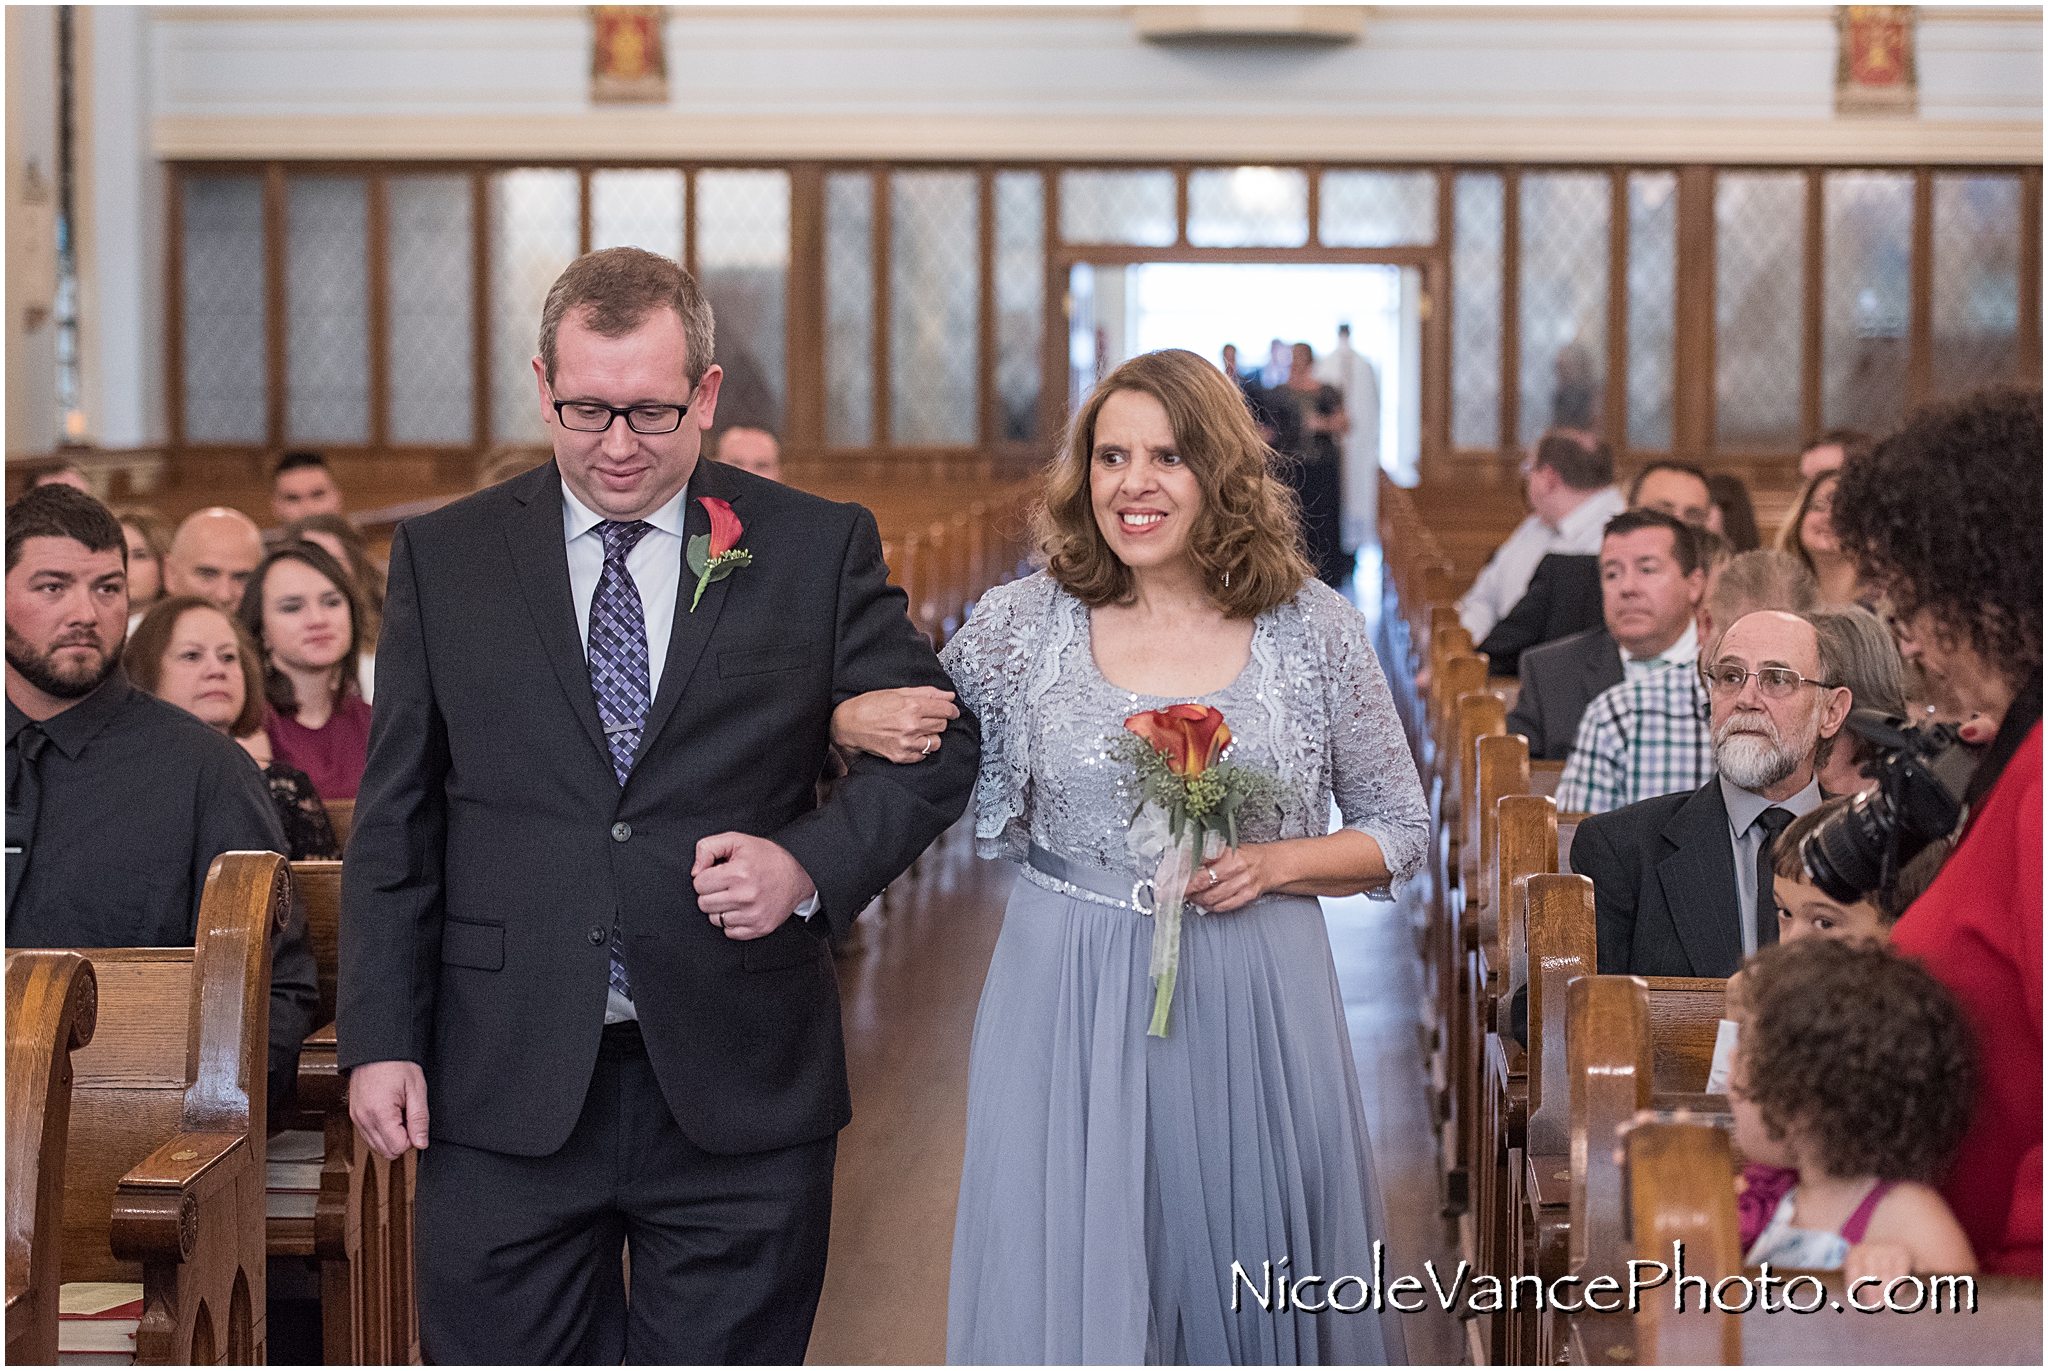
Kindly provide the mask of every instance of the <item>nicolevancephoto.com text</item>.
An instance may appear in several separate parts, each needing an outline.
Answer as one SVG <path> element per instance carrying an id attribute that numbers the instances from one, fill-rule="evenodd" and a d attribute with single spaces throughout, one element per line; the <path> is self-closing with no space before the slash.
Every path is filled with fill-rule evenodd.
<path id="1" fill-rule="evenodd" d="M 1374 1241 L 1372 1275 L 1290 1275 L 1291 1257 L 1263 1261 L 1256 1278 L 1237 1260 L 1230 1267 L 1231 1309 L 1239 1312 L 1247 1298 L 1263 1311 L 1319 1313 L 1391 1310 L 1408 1314 L 1425 1312 L 1433 1301 L 1443 1311 L 1469 1314 L 1553 1310 L 1568 1313 L 1639 1313 L 1646 1295 L 1669 1287 L 1673 1312 L 1693 1312 L 1811 1314 L 1819 1311 L 1911 1314 L 1924 1312 L 1977 1313 L 1977 1279 L 1969 1275 L 1862 1277 L 1846 1285 L 1846 1304 L 1831 1297 L 1820 1275 L 1805 1271 L 1789 1278 L 1774 1275 L 1766 1262 L 1754 1277 L 1736 1273 L 1711 1282 L 1704 1275 L 1686 1275 L 1684 1241 L 1674 1241 L 1671 1263 L 1642 1259 L 1628 1261 L 1626 1281 L 1605 1274 L 1586 1281 L 1572 1274 L 1546 1282 L 1539 1276 L 1500 1277 L 1473 1274 L 1469 1262 L 1460 1260 L 1446 1281 L 1433 1260 L 1423 1262 L 1424 1275 L 1386 1279 L 1385 1243 Z"/>

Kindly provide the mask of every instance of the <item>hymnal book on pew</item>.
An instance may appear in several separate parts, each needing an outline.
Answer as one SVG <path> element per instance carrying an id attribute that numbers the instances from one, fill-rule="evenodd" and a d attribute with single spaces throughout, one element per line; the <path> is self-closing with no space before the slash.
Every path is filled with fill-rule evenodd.
<path id="1" fill-rule="evenodd" d="M 266 1145 L 266 1214 L 272 1218 L 311 1219 L 314 1215 L 324 1157 L 324 1137 L 318 1130 L 284 1131 L 269 1139 Z"/>
<path id="2" fill-rule="evenodd" d="M 59 1321 L 59 1365 L 128 1365 L 134 1363 L 136 1335 L 144 1305 L 142 1284 L 126 1282 L 74 1282 L 60 1286 Z"/>

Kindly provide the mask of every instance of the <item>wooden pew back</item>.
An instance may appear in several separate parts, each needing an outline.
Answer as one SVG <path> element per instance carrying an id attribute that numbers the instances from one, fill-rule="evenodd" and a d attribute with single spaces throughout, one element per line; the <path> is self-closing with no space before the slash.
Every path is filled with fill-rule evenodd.
<path id="1" fill-rule="evenodd" d="M 342 800 L 323 800 L 324 804 L 334 831 L 338 846 L 345 852 L 352 828 L 353 812 L 356 802 L 354 798 Z"/>
<path id="2" fill-rule="evenodd" d="M 1506 708 L 1499 697 L 1483 690 L 1464 693 L 1457 701 L 1458 779 L 1460 801 L 1461 841 L 1464 869 L 1476 881 L 1482 850 L 1478 794 L 1479 786 L 1477 749 L 1481 740 L 1505 735 Z"/>
<path id="3" fill-rule="evenodd" d="M 1674 1265 L 1674 1243 L 1683 1243 L 1686 1277 L 1704 1276 L 1710 1293 L 1724 1277 L 1741 1275 L 1743 1267 L 1735 1200 L 1733 1160 L 1729 1135 L 1712 1125 L 1689 1123 L 1643 1123 L 1632 1128 L 1627 1139 L 1635 1258 Z M 1637 1360 L 1647 1363 L 1734 1365 L 1742 1362 L 1741 1324 L 1737 1316 L 1719 1310 L 1710 1299 L 1686 1298 L 1684 1312 L 1677 1311 L 1669 1285 L 1644 1298 L 1635 1318 Z"/>
<path id="4" fill-rule="evenodd" d="M 1652 1099 L 1652 1053 L 1648 983 L 1639 977 L 1595 976 L 1572 979 L 1567 988 L 1567 1028 L 1570 1058 L 1571 1196 L 1570 1266 L 1585 1281 L 1607 1274 L 1623 1280 L 1626 1249 L 1619 1132 Z"/>
<path id="5" fill-rule="evenodd" d="M 1567 874 L 1541 874 L 1528 877 L 1524 886 L 1527 911 L 1528 971 L 1529 1110 L 1525 1151 L 1533 1155 L 1563 1155 L 1571 1150 L 1571 1098 L 1568 1062 L 1568 985 L 1573 979 L 1596 975 L 1597 945 L 1593 888 L 1587 877 Z"/>
<path id="6" fill-rule="evenodd" d="M 1499 883 L 1494 909 L 1506 913 L 1506 925 L 1495 922 L 1493 932 L 1501 947 L 1505 965 L 1500 989 L 1503 997 L 1528 982 L 1526 927 L 1516 916 L 1515 881 L 1557 872 L 1557 830 L 1555 804 L 1545 796 L 1507 795 L 1497 805 Z"/>
<path id="7" fill-rule="evenodd" d="M 73 1084 L 72 1054 L 93 1040 L 97 1008 L 96 981 L 92 964 L 76 952 L 25 949 L 7 953 L 6 1004 L 6 1361 L 13 1365 L 56 1363 L 62 1258 L 62 1219 Z"/>
<path id="8" fill-rule="evenodd" d="M 1499 823 L 1498 806 L 1504 796 L 1529 794 L 1529 762 L 1527 740 L 1520 735 L 1503 734 L 1480 737 L 1477 743 L 1477 788 L 1479 875 L 1474 891 L 1476 902 L 1468 902 L 1468 908 L 1494 908 L 1500 898 Z"/>
<path id="9" fill-rule="evenodd" d="M 1650 1029 L 1654 1047 L 1654 1090 L 1661 1095 L 1703 1093 L 1711 1065 L 1715 1040 L 1725 1004 L 1726 980 L 1715 978 L 1648 977 Z"/>

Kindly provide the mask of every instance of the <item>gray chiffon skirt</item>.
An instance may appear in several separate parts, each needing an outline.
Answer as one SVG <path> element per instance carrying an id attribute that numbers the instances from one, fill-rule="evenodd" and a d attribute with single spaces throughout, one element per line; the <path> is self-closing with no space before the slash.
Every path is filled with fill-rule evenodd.
<path id="1" fill-rule="evenodd" d="M 965 1158 L 950 1279 L 947 1359 L 953 1363 L 1357 1364 L 1406 1361 L 1398 1314 L 1282 1311 L 1276 1291 L 1267 1310 L 1231 1272 L 1236 1261 L 1264 1294 L 1264 1262 L 1291 1280 L 1320 1275 L 1312 1304 L 1342 1275 L 1372 1280 L 1372 1239 L 1385 1231 L 1349 1037 L 1320 905 L 1314 898 L 1275 898 L 1227 915 L 1187 915 L 1169 1037 L 1149 1038 L 1151 921 L 1133 912 L 1069 898 L 1022 879 L 1015 882 L 978 1011 L 972 1043 Z M 1346 1282 L 1339 1302 L 1358 1303 L 1360 1286 Z"/>

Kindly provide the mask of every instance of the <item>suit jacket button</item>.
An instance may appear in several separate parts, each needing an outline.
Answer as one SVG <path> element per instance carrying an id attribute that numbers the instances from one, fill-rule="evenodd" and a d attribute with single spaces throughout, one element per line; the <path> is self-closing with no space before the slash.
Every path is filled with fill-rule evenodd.
<path id="1" fill-rule="evenodd" d="M 589 942 L 593 945 L 601 945 L 607 941 L 607 934 L 605 929 L 600 926 L 593 926 L 588 930 L 587 937 Z"/>
<path id="2" fill-rule="evenodd" d="M 629 823 L 619 822 L 612 825 L 611 834 L 615 841 L 623 843 L 629 840 L 632 835 L 632 829 Z"/>

